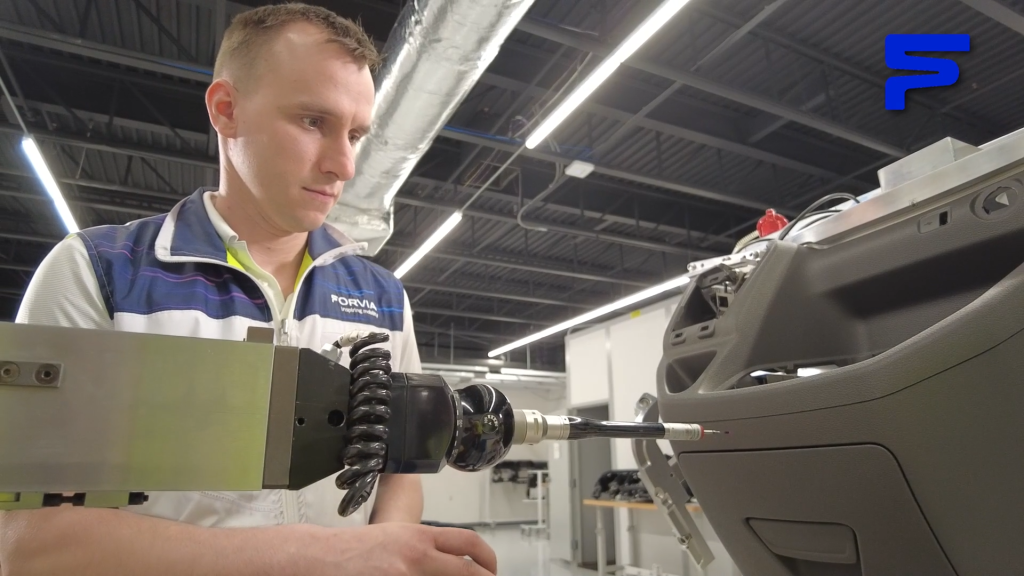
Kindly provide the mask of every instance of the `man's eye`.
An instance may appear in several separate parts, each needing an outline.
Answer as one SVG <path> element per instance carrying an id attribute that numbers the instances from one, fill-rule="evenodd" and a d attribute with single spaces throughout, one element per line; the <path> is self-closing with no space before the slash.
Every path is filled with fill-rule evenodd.
<path id="1" fill-rule="evenodd" d="M 322 119 L 313 117 L 304 117 L 303 122 L 306 126 L 313 129 L 320 128 L 323 123 Z"/>
<path id="2" fill-rule="evenodd" d="M 349 138 L 352 145 L 356 144 L 361 140 L 362 136 L 358 134 L 351 134 Z"/>

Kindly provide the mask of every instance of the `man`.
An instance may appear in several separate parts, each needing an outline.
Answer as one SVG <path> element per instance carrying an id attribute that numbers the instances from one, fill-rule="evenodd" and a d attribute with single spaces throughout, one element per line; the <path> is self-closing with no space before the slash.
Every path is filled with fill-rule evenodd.
<path id="1" fill-rule="evenodd" d="M 241 340 L 249 326 L 273 326 L 279 343 L 317 349 L 354 330 L 388 331 L 396 371 L 420 371 L 409 300 L 400 282 L 387 271 L 354 255 L 363 248 L 323 222 L 354 173 L 354 146 L 369 128 L 375 92 L 371 72 L 380 58 L 360 27 L 324 9 L 295 4 L 261 8 L 239 15 L 225 33 L 206 100 L 209 117 L 219 136 L 220 179 L 217 191 L 198 191 L 164 215 L 121 226 L 97 227 L 66 238 L 47 257 L 32 280 L 17 319 L 21 322 Z M 146 505 L 121 511 L 62 507 L 0 515 L 0 572 L 4 574 L 112 574 L 379 575 L 484 575 L 496 572 L 494 553 L 474 532 L 419 526 L 423 505 L 422 486 L 415 475 L 381 476 L 366 527 L 363 510 L 347 520 L 336 515 L 342 493 L 330 478 L 299 492 L 270 490 L 241 493 L 186 492 L 154 493 Z M 356 295 L 368 305 L 345 304 L 339 297 Z"/>

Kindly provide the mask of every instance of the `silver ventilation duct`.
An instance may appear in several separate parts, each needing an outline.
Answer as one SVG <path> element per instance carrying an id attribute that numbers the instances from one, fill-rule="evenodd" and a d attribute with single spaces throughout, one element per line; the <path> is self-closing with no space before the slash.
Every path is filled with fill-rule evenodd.
<path id="1" fill-rule="evenodd" d="M 501 45 L 532 4 L 534 0 L 410 0 L 403 10 L 384 48 L 385 61 L 377 77 L 377 93 L 371 132 L 361 143 L 356 156 L 356 177 L 345 185 L 340 201 L 327 220 L 356 240 L 370 244 L 368 254 L 374 255 L 391 235 L 393 225 L 392 202 L 399 189 L 434 139 L 499 51 Z"/>

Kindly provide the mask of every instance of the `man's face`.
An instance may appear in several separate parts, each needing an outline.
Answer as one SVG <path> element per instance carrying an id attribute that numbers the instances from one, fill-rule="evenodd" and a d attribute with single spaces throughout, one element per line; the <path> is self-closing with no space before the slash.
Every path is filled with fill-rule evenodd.
<path id="1" fill-rule="evenodd" d="M 326 40 L 325 34 L 314 26 L 302 23 L 287 26 L 262 53 L 259 65 L 253 67 L 247 81 L 236 87 L 238 94 L 235 110 L 236 136 L 227 140 L 227 153 L 260 215 L 269 224 L 285 233 L 308 232 L 319 227 L 340 196 L 345 182 L 354 177 L 354 146 L 369 128 L 374 100 L 374 84 L 368 68 L 350 57 L 343 47 Z"/>

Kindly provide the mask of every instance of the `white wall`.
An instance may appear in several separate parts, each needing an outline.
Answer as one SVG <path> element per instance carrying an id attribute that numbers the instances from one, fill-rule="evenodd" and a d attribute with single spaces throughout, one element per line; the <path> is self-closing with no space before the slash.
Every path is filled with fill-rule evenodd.
<path id="1" fill-rule="evenodd" d="M 644 393 L 656 394 L 656 371 L 662 356 L 662 342 L 669 318 L 675 306 L 675 301 L 671 303 L 662 303 L 612 322 L 608 327 L 610 360 L 612 377 L 611 386 L 610 419 L 621 421 L 635 421 L 635 404 Z M 616 540 L 620 563 L 632 564 L 640 560 L 630 539 L 629 514 L 626 510 L 616 510 Z M 631 469 L 637 467 L 630 440 L 618 439 L 612 441 L 612 464 L 616 469 Z"/>
<path id="2" fill-rule="evenodd" d="M 424 520 L 452 523 L 475 523 L 485 521 L 487 486 L 490 481 L 490 470 L 473 473 L 462 472 L 446 467 L 440 473 L 421 476 L 424 488 Z M 524 520 L 532 523 L 537 519 L 536 504 L 522 502 L 526 497 L 526 485 L 509 483 L 490 484 L 490 521 Z M 557 414 L 564 411 L 564 400 L 551 400 L 529 391 L 499 384 L 498 388 L 507 396 L 514 407 L 533 409 L 549 414 Z M 548 461 L 547 445 L 541 444 L 532 446 L 513 446 L 505 460 L 523 460 Z"/>
<path id="3" fill-rule="evenodd" d="M 609 370 L 607 329 L 603 327 L 599 329 L 592 329 L 566 338 L 565 342 L 569 406 L 574 407 L 589 406 L 607 403 L 609 399 L 611 374 Z"/>

